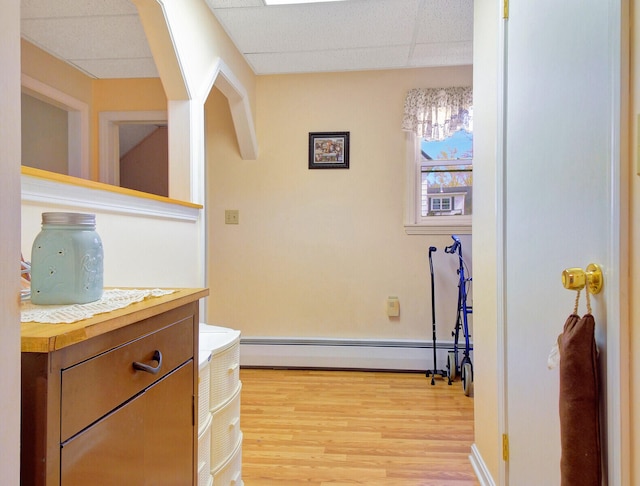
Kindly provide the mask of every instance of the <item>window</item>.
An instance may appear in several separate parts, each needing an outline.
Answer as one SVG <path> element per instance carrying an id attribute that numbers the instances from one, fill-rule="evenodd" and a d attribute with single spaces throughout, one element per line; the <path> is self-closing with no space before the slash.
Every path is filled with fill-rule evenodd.
<path id="1" fill-rule="evenodd" d="M 452 207 L 452 197 L 441 197 L 433 196 L 429 198 L 430 212 L 435 213 L 450 212 Z"/>
<path id="2" fill-rule="evenodd" d="M 420 218 L 448 215 L 472 215 L 472 165 L 467 160 L 464 164 L 444 165 L 437 165 L 421 164 L 419 168 L 420 172 Z"/>
<path id="3" fill-rule="evenodd" d="M 408 234 L 455 233 L 471 234 L 472 197 L 473 178 L 472 173 L 473 144 L 472 105 L 472 88 L 444 88 L 424 90 L 410 90 L 405 103 L 405 117 L 402 128 L 407 130 L 407 193 L 405 205 L 405 228 Z"/>

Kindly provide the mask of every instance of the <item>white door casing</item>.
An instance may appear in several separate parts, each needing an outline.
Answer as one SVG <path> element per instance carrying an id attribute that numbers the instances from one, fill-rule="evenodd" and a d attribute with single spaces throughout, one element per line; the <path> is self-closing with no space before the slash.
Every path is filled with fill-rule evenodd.
<path id="1" fill-rule="evenodd" d="M 119 143 L 119 125 L 122 123 L 142 123 L 147 124 L 152 123 L 167 124 L 168 117 L 166 111 L 132 111 L 110 112 L 99 112 L 99 180 L 104 183 L 119 186 L 120 182 L 119 171 L 120 164 Z"/>

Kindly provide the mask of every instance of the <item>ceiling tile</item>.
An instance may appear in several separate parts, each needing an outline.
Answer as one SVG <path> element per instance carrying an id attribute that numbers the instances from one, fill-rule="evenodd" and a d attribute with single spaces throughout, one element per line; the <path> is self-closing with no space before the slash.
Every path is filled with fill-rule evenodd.
<path id="1" fill-rule="evenodd" d="M 368 0 L 364 9 L 364 1 L 332 2 L 334 3 L 231 9 L 218 9 L 214 12 L 242 53 L 252 53 L 306 51 L 360 47 L 373 47 L 390 46 L 410 43 L 412 39 L 418 0 Z"/>
<path id="2" fill-rule="evenodd" d="M 295 73 L 352 71 L 378 69 L 397 68 L 406 67 L 409 50 L 409 46 L 394 46 L 377 48 L 330 50 L 311 52 L 265 53 L 255 54 L 250 54 L 246 56 L 249 62 L 256 71 L 265 74 L 275 74 L 284 72 Z"/>
<path id="3" fill-rule="evenodd" d="M 151 57 L 151 52 L 137 15 L 120 16 L 67 18 L 23 20 L 21 26 L 23 35 L 29 39 L 33 39 L 38 46 L 47 46 L 48 50 L 65 59 L 102 59 Z"/>
<path id="4" fill-rule="evenodd" d="M 153 58 L 141 58 L 139 59 L 116 59 L 94 60 L 71 60 L 70 62 L 83 71 L 88 73 L 100 79 L 121 78 L 155 78 L 159 77 Z"/>
<path id="5" fill-rule="evenodd" d="M 46 18 L 54 18 L 109 15 L 132 14 L 137 16 L 137 10 L 134 4 L 129 0 L 21 0 L 21 19 Z"/>
<path id="6" fill-rule="evenodd" d="M 416 43 L 444 42 L 453 41 L 472 40 L 473 36 L 473 4 L 472 0 L 426 0 L 426 7 L 421 14 L 420 22 L 417 24 Z"/>
<path id="7" fill-rule="evenodd" d="M 206 0 L 206 3 L 212 8 L 240 8 L 254 6 L 263 6 L 265 5 L 263 0 Z"/>
<path id="8" fill-rule="evenodd" d="M 409 62 L 411 66 L 417 67 L 432 66 L 430 67 L 443 66 L 471 65 L 473 60 L 473 46 L 471 40 L 466 42 L 429 44 L 417 44 L 414 49 Z"/>

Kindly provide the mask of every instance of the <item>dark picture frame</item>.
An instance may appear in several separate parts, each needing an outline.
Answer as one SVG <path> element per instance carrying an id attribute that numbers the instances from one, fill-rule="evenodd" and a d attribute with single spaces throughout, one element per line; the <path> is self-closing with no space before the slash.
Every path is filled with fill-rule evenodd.
<path id="1" fill-rule="evenodd" d="M 309 169 L 349 169 L 349 142 L 350 132 L 309 132 Z"/>

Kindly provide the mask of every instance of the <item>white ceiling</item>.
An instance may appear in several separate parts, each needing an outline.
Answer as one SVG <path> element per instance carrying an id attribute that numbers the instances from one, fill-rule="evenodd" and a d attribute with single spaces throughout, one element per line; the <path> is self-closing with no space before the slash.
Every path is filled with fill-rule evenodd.
<path id="1" fill-rule="evenodd" d="M 472 64 L 473 0 L 356 0 L 266 7 L 262 0 L 204 0 L 210 8 L 256 74 L 297 73 L 465 65 Z M 158 77 L 157 71 L 134 5 L 130 0 L 21 0 L 21 32 L 25 39 L 96 78 Z"/>

